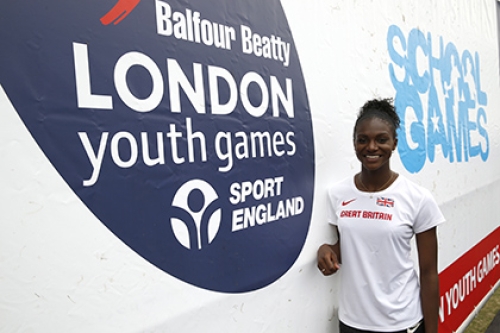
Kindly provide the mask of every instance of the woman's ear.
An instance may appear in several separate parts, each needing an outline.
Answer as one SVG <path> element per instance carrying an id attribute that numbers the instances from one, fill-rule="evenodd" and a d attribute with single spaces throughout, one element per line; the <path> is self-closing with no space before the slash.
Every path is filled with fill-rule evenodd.
<path id="1" fill-rule="evenodd" d="M 398 139 L 396 138 L 395 137 L 394 141 L 393 152 L 397 147 Z"/>

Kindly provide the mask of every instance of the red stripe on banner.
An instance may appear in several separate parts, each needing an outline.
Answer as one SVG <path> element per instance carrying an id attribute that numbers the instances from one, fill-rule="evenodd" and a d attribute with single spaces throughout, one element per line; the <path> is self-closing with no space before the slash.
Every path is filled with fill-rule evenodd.
<path id="1" fill-rule="evenodd" d="M 126 17 L 137 5 L 141 0 L 119 0 L 111 10 L 103 16 L 100 20 L 103 25 L 108 25 L 113 22 L 116 25 Z"/>
<path id="2" fill-rule="evenodd" d="M 440 280 L 440 312 L 439 333 L 455 332 L 474 310 L 482 300 L 500 279 L 500 227 L 499 227 L 454 262 L 439 274 Z"/>

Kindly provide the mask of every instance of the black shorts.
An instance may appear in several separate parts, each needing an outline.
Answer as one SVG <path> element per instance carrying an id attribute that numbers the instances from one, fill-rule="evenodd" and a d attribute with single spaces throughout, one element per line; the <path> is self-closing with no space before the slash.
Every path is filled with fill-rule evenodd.
<path id="1" fill-rule="evenodd" d="M 379 332 L 378 332 L 362 330 L 355 328 L 346 325 L 340 321 L 339 324 L 339 329 L 340 327 L 339 333 L 381 333 Z M 425 333 L 425 329 L 424 327 L 423 320 L 415 331 L 412 331 L 415 333 Z M 386 333 L 405 333 L 412 332 L 411 329 L 413 328 L 409 328 L 409 329 L 391 332 L 383 332 Z"/>

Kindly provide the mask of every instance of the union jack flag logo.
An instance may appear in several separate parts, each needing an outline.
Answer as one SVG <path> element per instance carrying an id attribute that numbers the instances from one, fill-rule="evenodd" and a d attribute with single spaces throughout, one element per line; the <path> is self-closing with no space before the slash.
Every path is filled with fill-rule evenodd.
<path id="1" fill-rule="evenodd" d="M 389 198 L 384 197 L 380 197 L 378 198 L 377 199 L 376 204 L 380 206 L 387 207 L 394 207 L 394 200 Z"/>

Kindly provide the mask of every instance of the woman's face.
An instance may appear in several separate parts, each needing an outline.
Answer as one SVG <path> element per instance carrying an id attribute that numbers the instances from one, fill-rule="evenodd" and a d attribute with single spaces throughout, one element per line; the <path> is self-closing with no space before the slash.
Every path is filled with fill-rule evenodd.
<path id="1" fill-rule="evenodd" d="M 394 129 L 387 121 L 376 117 L 370 117 L 360 122 L 355 130 L 354 139 L 354 146 L 357 158 L 361 163 L 364 168 L 374 171 L 383 168 L 389 169 L 389 161 L 393 151 L 397 145 L 397 140 L 394 136 Z"/>

